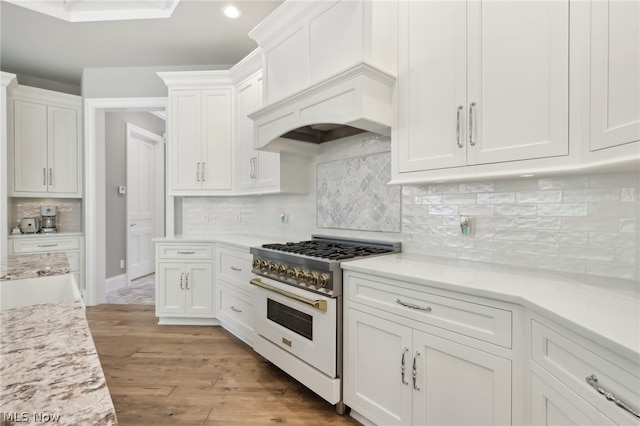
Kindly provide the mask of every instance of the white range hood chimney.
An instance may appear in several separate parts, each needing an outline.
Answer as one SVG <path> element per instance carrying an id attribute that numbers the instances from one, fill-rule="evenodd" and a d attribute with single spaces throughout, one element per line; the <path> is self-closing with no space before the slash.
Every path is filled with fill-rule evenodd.
<path id="1" fill-rule="evenodd" d="M 361 63 L 323 81 L 263 108 L 249 115 L 255 126 L 255 148 L 274 152 L 287 151 L 302 154 L 313 154 L 317 149 L 314 145 L 364 132 L 373 132 L 389 136 L 392 120 L 392 95 L 395 78 L 365 63 Z"/>
<path id="2" fill-rule="evenodd" d="M 249 34 L 257 43 L 263 54 L 263 90 L 265 107 L 248 116 L 254 121 L 254 145 L 256 149 L 279 152 L 286 151 L 311 155 L 318 150 L 318 144 L 366 131 L 389 135 L 393 116 L 392 99 L 397 69 L 397 2 L 370 0 L 287 0 Z"/>

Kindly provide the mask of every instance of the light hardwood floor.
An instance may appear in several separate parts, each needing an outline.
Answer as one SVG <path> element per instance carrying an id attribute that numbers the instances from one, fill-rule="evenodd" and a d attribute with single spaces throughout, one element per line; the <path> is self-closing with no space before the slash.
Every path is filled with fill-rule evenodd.
<path id="1" fill-rule="evenodd" d="M 153 305 L 123 305 L 105 304 L 87 308 L 87 318 L 121 426 L 166 425 L 264 425 L 278 423 L 297 425 L 359 425 L 350 417 L 337 415 L 333 407 L 253 351 L 250 347 L 220 327 L 172 326 L 158 326 Z"/>

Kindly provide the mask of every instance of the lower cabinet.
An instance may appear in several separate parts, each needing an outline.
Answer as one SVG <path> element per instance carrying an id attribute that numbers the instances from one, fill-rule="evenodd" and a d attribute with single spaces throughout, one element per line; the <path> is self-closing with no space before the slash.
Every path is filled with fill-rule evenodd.
<path id="1" fill-rule="evenodd" d="M 355 417 L 380 425 L 512 425 L 512 385 L 511 334 L 511 312 L 471 301 L 453 298 L 448 294 L 425 288 L 425 292 L 409 283 L 349 272 L 345 274 L 346 289 L 345 356 L 345 402 L 355 413 Z M 484 341 L 468 337 L 480 332 L 487 335 Z M 463 334 L 443 328 L 446 323 Z M 505 343 L 506 348 L 489 342 L 494 340 Z M 491 328 L 495 333 L 484 333 L 483 328 Z"/>
<path id="2" fill-rule="evenodd" d="M 160 243 L 156 244 L 156 314 L 159 318 L 159 324 L 185 324 L 204 325 L 208 324 L 217 325 L 215 297 L 216 293 L 215 284 L 213 251 L 213 244 L 181 244 Z"/>

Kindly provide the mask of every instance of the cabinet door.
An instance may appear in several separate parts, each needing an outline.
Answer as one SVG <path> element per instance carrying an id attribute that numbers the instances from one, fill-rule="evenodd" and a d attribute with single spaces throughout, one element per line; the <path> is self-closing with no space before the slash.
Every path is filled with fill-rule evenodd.
<path id="1" fill-rule="evenodd" d="M 43 104 L 14 100 L 14 107 L 13 171 L 14 191 L 19 192 L 47 192 L 47 107 Z"/>
<path id="2" fill-rule="evenodd" d="M 157 264 L 156 305 L 156 314 L 185 313 L 186 290 L 184 288 L 185 268 L 183 263 L 177 263 L 161 262 Z"/>
<path id="3" fill-rule="evenodd" d="M 399 172 L 406 172 L 460 166 L 466 163 L 465 127 L 466 109 L 466 4 L 459 1 L 435 1 L 415 2 L 399 2 L 400 25 L 399 74 L 398 82 L 399 94 Z"/>
<path id="4" fill-rule="evenodd" d="M 347 387 L 344 391 L 346 404 L 377 424 L 394 425 L 408 425 L 412 423 L 411 416 L 412 390 L 411 379 L 412 329 L 353 309 L 349 309 L 348 316 L 349 337 L 345 343 L 347 351 L 345 362 L 345 371 Z M 404 365 L 404 374 L 401 372 Z"/>
<path id="5" fill-rule="evenodd" d="M 217 190 L 231 189 L 232 181 L 232 124 L 231 115 L 232 111 L 231 94 L 230 89 L 202 90 L 202 154 L 201 173 L 200 177 L 202 189 Z"/>
<path id="6" fill-rule="evenodd" d="M 545 426 L 568 425 L 583 426 L 591 425 L 595 426 L 613 425 L 616 424 L 593 407 L 570 390 L 557 382 L 556 386 L 561 386 L 563 391 L 559 392 L 536 375 L 531 373 L 531 424 L 535 426 L 543 425 Z"/>
<path id="7" fill-rule="evenodd" d="M 260 108 L 262 95 L 262 73 L 259 72 L 241 84 L 237 87 L 236 124 L 236 142 L 238 146 L 238 178 L 237 183 L 238 189 L 247 189 L 254 187 L 254 178 L 256 175 L 256 158 L 259 154 L 253 149 L 254 137 L 254 123 L 247 115 Z"/>
<path id="8" fill-rule="evenodd" d="M 49 193 L 80 193 L 80 183 L 79 167 L 81 163 L 78 139 L 78 122 L 77 111 L 73 109 L 49 106 L 48 111 L 48 156 L 48 168 L 47 173 Z"/>
<path id="9" fill-rule="evenodd" d="M 214 277 L 212 263 L 188 263 L 185 267 L 186 310 L 186 313 L 195 314 L 214 314 Z"/>
<path id="10" fill-rule="evenodd" d="M 201 100 L 200 91 L 196 90 L 171 91 L 171 100 L 169 120 L 171 153 L 170 162 L 171 166 L 171 190 L 192 190 L 201 188 L 200 168 L 202 167 L 201 140 L 202 127 L 201 122 Z"/>
<path id="11" fill-rule="evenodd" d="M 594 150 L 640 141 L 640 3 L 636 1 L 593 1 L 591 5 L 591 133 L 590 149 Z"/>
<path id="12" fill-rule="evenodd" d="M 507 359 L 445 339 L 414 330 L 411 361 L 416 381 L 412 381 L 413 393 L 413 423 L 421 425 L 511 425 L 511 362 Z"/>
<path id="13" fill-rule="evenodd" d="M 467 58 L 467 164 L 478 164 L 548 157 L 568 154 L 568 130 L 569 2 L 565 0 L 542 1 L 468 1 Z"/>

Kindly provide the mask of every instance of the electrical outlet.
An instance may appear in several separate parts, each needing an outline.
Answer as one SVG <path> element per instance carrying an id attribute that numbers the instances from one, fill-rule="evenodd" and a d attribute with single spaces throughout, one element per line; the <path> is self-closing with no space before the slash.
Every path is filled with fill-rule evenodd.
<path id="1" fill-rule="evenodd" d="M 120 261 L 120 268 L 123 269 L 125 268 L 125 261 L 126 260 L 122 259 Z"/>

